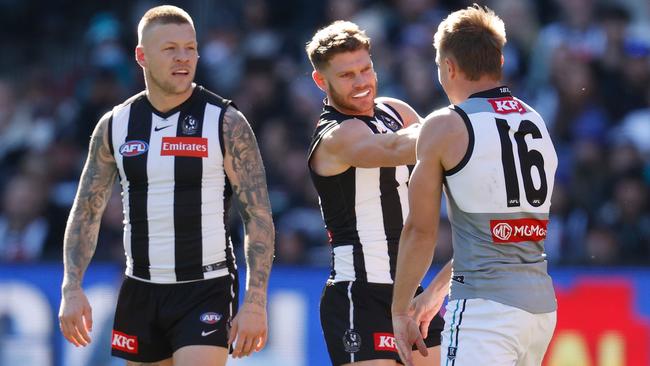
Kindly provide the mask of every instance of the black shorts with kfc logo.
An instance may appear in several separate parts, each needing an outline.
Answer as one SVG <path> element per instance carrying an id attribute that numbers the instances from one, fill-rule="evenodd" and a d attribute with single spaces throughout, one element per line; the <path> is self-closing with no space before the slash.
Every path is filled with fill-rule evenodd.
<path id="1" fill-rule="evenodd" d="M 393 292 L 393 284 L 384 284 L 351 282 L 328 283 L 323 292 L 320 305 L 320 317 L 325 339 L 332 364 L 337 365 L 375 359 L 393 359 L 401 363 L 394 340 L 391 315 L 391 304 Z M 430 324 L 428 336 L 424 341 L 428 348 L 440 345 L 444 321 L 438 313 Z M 423 289 L 419 287 L 416 294 L 422 293 Z"/>
<path id="2" fill-rule="evenodd" d="M 118 299 L 111 340 L 112 355 L 131 361 L 140 362 L 154 362 L 170 358 L 176 350 L 184 346 L 195 345 L 212 345 L 226 348 L 231 318 L 236 314 L 238 305 L 238 280 L 229 275 L 219 278 L 176 284 L 158 284 L 145 282 L 128 277 L 123 282 Z"/>

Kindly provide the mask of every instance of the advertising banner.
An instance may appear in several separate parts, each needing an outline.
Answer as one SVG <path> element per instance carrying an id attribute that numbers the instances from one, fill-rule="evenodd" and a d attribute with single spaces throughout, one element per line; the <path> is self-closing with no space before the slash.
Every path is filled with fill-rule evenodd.
<path id="1" fill-rule="evenodd" d="M 557 327 L 543 366 L 650 366 L 650 269 L 615 269 L 552 269 L 559 307 Z M 18 365 L 49 366 L 102 366 L 123 365 L 122 361 L 110 357 L 111 332 L 115 303 L 123 274 L 121 266 L 93 263 L 84 278 L 84 288 L 92 306 L 94 323 L 91 344 L 84 348 L 77 348 L 67 343 L 60 335 L 57 316 L 60 299 L 60 285 L 63 267 L 59 264 L 28 265 L 0 265 L 0 366 Z M 309 366 L 331 365 L 322 335 L 318 310 L 321 293 L 329 271 L 323 268 L 285 267 L 275 266 L 272 273 L 269 291 L 269 342 L 263 351 L 247 358 L 228 361 L 231 365 L 254 366 Z M 435 273 L 436 268 L 428 274 L 425 284 Z"/>

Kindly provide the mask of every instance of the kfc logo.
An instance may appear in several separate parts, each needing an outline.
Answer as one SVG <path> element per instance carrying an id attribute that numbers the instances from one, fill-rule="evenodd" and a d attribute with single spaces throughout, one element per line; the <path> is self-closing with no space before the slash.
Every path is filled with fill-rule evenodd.
<path id="1" fill-rule="evenodd" d="M 512 220 L 490 220 L 490 228 L 492 235 L 492 239 L 494 243 L 512 243 L 530 241 L 540 241 L 546 239 L 548 220 L 528 219 L 514 219 Z"/>
<path id="2" fill-rule="evenodd" d="M 397 352 L 394 334 L 390 333 L 374 333 L 374 349 L 377 351 L 388 351 Z"/>
<path id="3" fill-rule="evenodd" d="M 172 156 L 195 157 L 208 157 L 208 141 L 206 138 L 196 137 L 163 137 L 161 147 L 161 156 Z"/>
<path id="4" fill-rule="evenodd" d="M 132 336 L 113 330 L 112 333 L 112 348 L 121 351 L 129 353 L 138 354 L 138 344 L 136 336 Z"/>
<path id="5" fill-rule="evenodd" d="M 506 98 L 490 99 L 488 100 L 496 113 L 503 114 L 518 113 L 523 114 L 527 112 L 520 103 L 520 102 L 516 100 L 511 97 L 504 97 Z"/>

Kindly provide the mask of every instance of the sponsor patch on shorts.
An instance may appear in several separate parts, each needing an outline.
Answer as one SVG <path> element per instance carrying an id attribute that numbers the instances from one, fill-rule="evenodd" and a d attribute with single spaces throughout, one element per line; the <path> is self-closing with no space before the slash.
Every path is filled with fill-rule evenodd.
<path id="1" fill-rule="evenodd" d="M 210 312 L 205 313 L 201 314 L 200 318 L 201 322 L 208 324 L 214 324 L 221 320 L 222 316 L 220 313 Z"/>
<path id="2" fill-rule="evenodd" d="M 377 351 L 388 351 L 397 352 L 394 334 L 390 333 L 373 333 L 374 341 L 374 349 Z"/>
<path id="3" fill-rule="evenodd" d="M 112 343 L 111 347 L 117 350 L 129 353 L 136 354 L 138 353 L 138 341 L 136 336 L 127 335 L 127 334 L 113 330 L 111 340 L 112 338 Z"/>

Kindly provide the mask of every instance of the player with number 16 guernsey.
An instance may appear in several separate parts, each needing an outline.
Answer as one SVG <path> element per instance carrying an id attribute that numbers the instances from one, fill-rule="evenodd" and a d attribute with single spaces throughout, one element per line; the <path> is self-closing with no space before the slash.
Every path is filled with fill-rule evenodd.
<path id="1" fill-rule="evenodd" d="M 450 14 L 440 25 L 434 39 L 439 80 L 452 105 L 432 113 L 425 120 L 417 144 L 417 162 L 409 185 L 409 204 L 411 209 L 401 236 L 392 309 L 395 335 L 399 352 L 408 358 L 411 344 L 420 342 L 417 326 L 423 319 L 415 319 L 409 311 L 409 301 L 433 257 L 442 190 L 446 196 L 450 221 L 452 226 L 453 262 L 441 349 L 441 360 L 445 365 L 464 366 L 486 365 L 501 366 L 537 366 L 541 364 L 555 327 L 557 306 L 552 281 L 548 274 L 544 246 L 555 173 L 558 162 L 554 147 L 542 117 L 501 83 L 504 60 L 502 50 L 506 40 L 504 23 L 492 10 L 475 5 Z"/>

